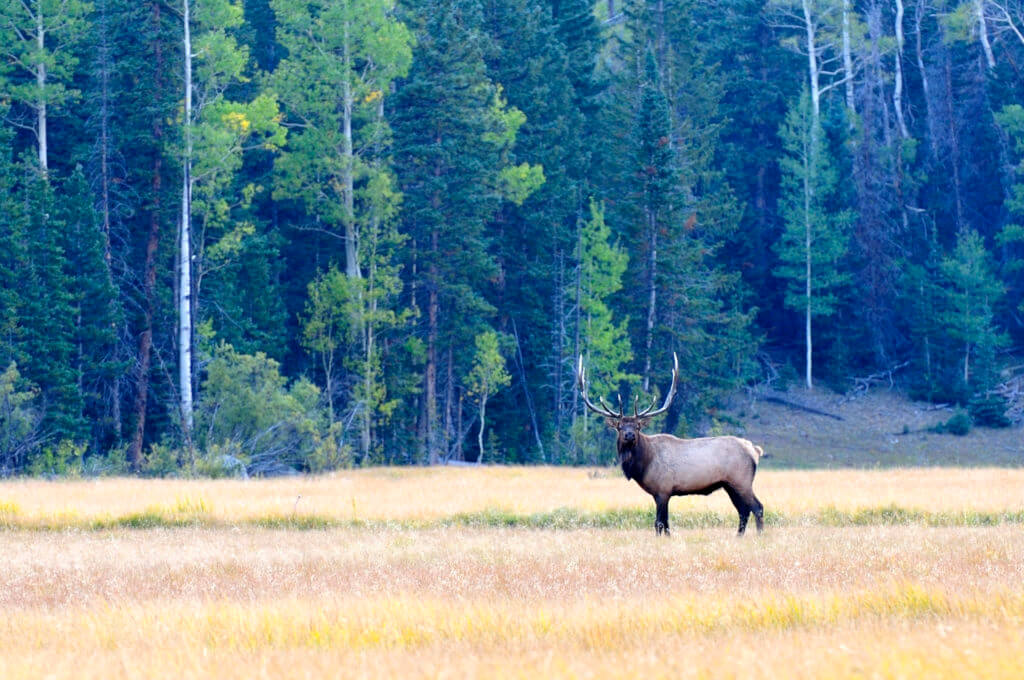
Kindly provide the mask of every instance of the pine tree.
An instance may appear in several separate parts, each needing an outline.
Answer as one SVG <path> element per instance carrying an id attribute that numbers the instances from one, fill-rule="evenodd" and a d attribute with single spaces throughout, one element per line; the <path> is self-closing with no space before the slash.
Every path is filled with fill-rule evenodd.
<path id="1" fill-rule="evenodd" d="M 63 226 L 63 249 L 66 254 L 66 277 L 69 287 L 74 350 L 71 361 L 81 402 L 80 420 L 91 426 L 88 441 L 93 452 L 102 451 L 114 441 L 116 428 L 109 398 L 112 384 L 127 366 L 116 360 L 117 330 L 124 322 L 110 302 L 117 299 L 118 293 L 111 282 L 105 260 L 105 241 L 93 206 L 92 195 L 83 172 L 79 166 L 61 188 L 62 200 L 58 208 Z"/>
<path id="2" fill-rule="evenodd" d="M 403 225 L 410 238 L 409 288 L 425 326 L 426 358 L 419 436 L 429 462 L 435 463 L 462 439 L 456 432 L 461 412 L 455 393 L 456 380 L 455 347 L 468 344 L 493 311 L 484 293 L 497 271 L 485 228 L 503 199 L 503 179 L 510 179 L 501 158 L 514 141 L 516 129 L 523 119 L 503 105 L 500 93 L 487 76 L 479 5 L 472 0 L 433 0 L 420 7 L 411 21 L 418 43 L 409 77 L 399 83 L 393 118 L 396 174 L 404 196 Z M 442 429 L 441 397 L 437 387 L 446 386 Z"/>
<path id="3" fill-rule="evenodd" d="M 995 351 L 1008 343 L 1008 337 L 994 325 L 994 311 L 1005 291 L 996 277 L 991 258 L 980 235 L 975 230 L 965 230 L 958 235 L 956 247 L 949 257 L 943 259 L 939 269 L 946 283 L 943 289 L 941 319 L 951 340 L 958 342 L 961 350 L 960 361 L 960 388 L 964 397 L 991 387 L 997 373 L 995 369 Z"/>
<path id="4" fill-rule="evenodd" d="M 66 224 L 54 196 L 50 178 L 35 163 L 23 165 L 22 199 L 26 206 L 25 239 L 32 246 L 25 249 L 26 261 L 21 273 L 21 286 L 34 294 L 22 297 L 20 316 L 23 350 L 29 360 L 21 365 L 23 377 L 38 386 L 44 412 L 43 429 L 57 442 L 66 440 L 77 443 L 88 441 L 87 425 L 83 417 L 82 399 L 74 364 L 75 353 L 76 318 L 72 295 L 73 290 L 64 243 Z"/>

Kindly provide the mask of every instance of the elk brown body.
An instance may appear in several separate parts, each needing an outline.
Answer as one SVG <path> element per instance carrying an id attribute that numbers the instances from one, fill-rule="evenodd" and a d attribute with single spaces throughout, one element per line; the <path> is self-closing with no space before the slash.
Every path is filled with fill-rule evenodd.
<path id="1" fill-rule="evenodd" d="M 586 382 L 581 355 L 577 372 L 578 385 L 585 404 L 593 411 L 605 417 L 606 424 L 617 431 L 617 452 L 626 479 L 634 481 L 654 498 L 656 506 L 655 532 L 669 534 L 668 503 L 672 496 L 698 494 L 707 495 L 719 489 L 725 489 L 739 515 L 738 535 L 744 534 L 749 517 L 753 512 L 758 533 L 763 530 L 763 506 L 753 492 L 752 484 L 763 450 L 746 439 L 730 436 L 682 439 L 670 434 L 645 435 L 642 431 L 651 418 L 667 410 L 674 396 L 678 379 L 678 359 L 675 360 L 672 385 L 663 406 L 655 411 L 652 407 L 640 412 L 634 401 L 633 416 L 625 415 L 621 407 L 615 413 L 601 399 L 601 406 L 593 405 L 586 393 Z"/>

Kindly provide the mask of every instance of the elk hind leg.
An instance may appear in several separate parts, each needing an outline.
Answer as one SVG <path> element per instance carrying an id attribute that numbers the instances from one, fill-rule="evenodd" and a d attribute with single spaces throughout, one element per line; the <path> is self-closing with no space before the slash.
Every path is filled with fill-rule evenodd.
<path id="1" fill-rule="evenodd" d="M 666 536 L 670 535 L 669 529 L 668 508 L 669 497 L 655 496 L 656 508 L 656 521 L 655 526 L 657 535 L 665 534 Z"/>
<path id="2" fill-rule="evenodd" d="M 724 487 L 728 494 L 739 515 L 739 522 L 737 535 L 740 536 L 744 535 L 749 516 L 753 509 L 744 498 L 742 494 L 736 490 L 733 486 L 726 484 Z M 760 532 L 761 522 L 759 517 L 755 516 L 758 526 Z"/>
<path id="3" fill-rule="evenodd" d="M 764 512 L 763 505 L 751 491 L 749 495 L 748 503 L 754 515 L 758 534 L 763 532 L 763 516 Z"/>

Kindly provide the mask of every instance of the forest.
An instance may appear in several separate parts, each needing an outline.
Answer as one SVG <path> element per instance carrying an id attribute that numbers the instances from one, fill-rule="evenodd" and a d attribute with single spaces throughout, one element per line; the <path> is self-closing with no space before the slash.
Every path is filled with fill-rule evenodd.
<path id="1" fill-rule="evenodd" d="M 0 474 L 267 475 L 355 466 L 452 462 L 592 464 L 611 456 L 603 422 L 587 414 L 576 390 L 577 358 L 582 355 L 593 396 L 642 395 L 641 406 L 667 391 L 674 353 L 681 365 L 678 395 L 658 428 L 691 437 L 721 426 L 719 409 L 730 394 L 758 387 L 849 390 L 855 378 L 887 374 L 910 398 L 959 405 L 978 425 L 1009 426 L 1021 419 L 1024 320 L 1024 2 L 1010 0 L 95 0 L 0 0 Z"/>

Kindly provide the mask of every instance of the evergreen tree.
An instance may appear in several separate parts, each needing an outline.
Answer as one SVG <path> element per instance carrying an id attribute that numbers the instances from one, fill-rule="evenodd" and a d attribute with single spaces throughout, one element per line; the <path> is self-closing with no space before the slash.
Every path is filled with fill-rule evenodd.
<path id="1" fill-rule="evenodd" d="M 22 198 L 26 206 L 25 238 L 30 247 L 25 248 L 26 260 L 21 273 L 21 287 L 33 294 L 22 297 L 20 310 L 21 342 L 28 360 L 22 365 L 24 377 L 39 388 L 41 404 L 44 413 L 43 430 L 56 441 L 68 440 L 77 444 L 88 440 L 88 428 L 83 416 L 82 394 L 79 388 L 75 360 L 76 319 L 69 266 L 64 245 L 66 224 L 55 200 L 49 177 L 36 164 L 23 163 Z"/>
<path id="2" fill-rule="evenodd" d="M 21 284 L 21 274 L 27 262 L 27 245 L 25 227 L 24 202 L 20 200 L 19 175 L 12 147 L 13 136 L 7 128 L 0 126 L 0 365 L 7 366 L 13 363 L 24 362 L 27 358 L 23 351 L 20 311 L 22 304 L 22 296 L 25 290 Z M 6 112 L 0 103 L 0 115 Z"/>
<path id="3" fill-rule="evenodd" d="M 411 21 L 418 42 L 408 79 L 399 82 L 393 117 L 396 173 L 404 198 L 403 225 L 410 238 L 409 285 L 414 307 L 421 309 L 427 350 L 419 433 L 428 461 L 434 464 L 462 439 L 457 433 L 461 413 L 455 393 L 456 382 L 455 347 L 467 345 L 493 311 L 484 294 L 497 269 L 484 228 L 499 207 L 504 191 L 520 185 L 502 164 L 503 150 L 510 148 L 523 118 L 505 106 L 498 90 L 487 76 L 479 5 L 473 0 L 433 0 L 420 7 Z M 443 430 L 440 386 L 445 385 Z M 469 366 L 461 366 L 459 372 L 465 374 Z"/>
<path id="4" fill-rule="evenodd" d="M 939 269 L 946 284 L 943 289 L 941 319 L 951 339 L 959 344 L 961 373 L 959 387 L 964 398 L 991 387 L 996 376 L 995 351 L 1008 343 L 1008 337 L 997 329 L 994 323 L 994 311 L 1004 291 L 996 276 L 991 258 L 980 235 L 975 230 L 966 230 L 958 236 L 956 247 L 949 257 L 943 259 Z"/>
<path id="5" fill-rule="evenodd" d="M 80 419 L 87 425 L 91 425 L 88 442 L 93 453 L 104 450 L 114 441 L 114 415 L 110 407 L 111 385 L 127 366 L 116 360 L 117 331 L 123 320 L 115 315 L 117 310 L 109 301 L 117 299 L 118 293 L 114 288 L 106 266 L 104 237 L 97 223 L 97 216 L 92 204 L 92 195 L 82 169 L 78 167 L 61 188 L 63 199 L 58 208 L 63 226 L 63 249 L 66 254 L 66 273 L 73 326 L 73 353 L 71 362 L 81 403 Z"/>

